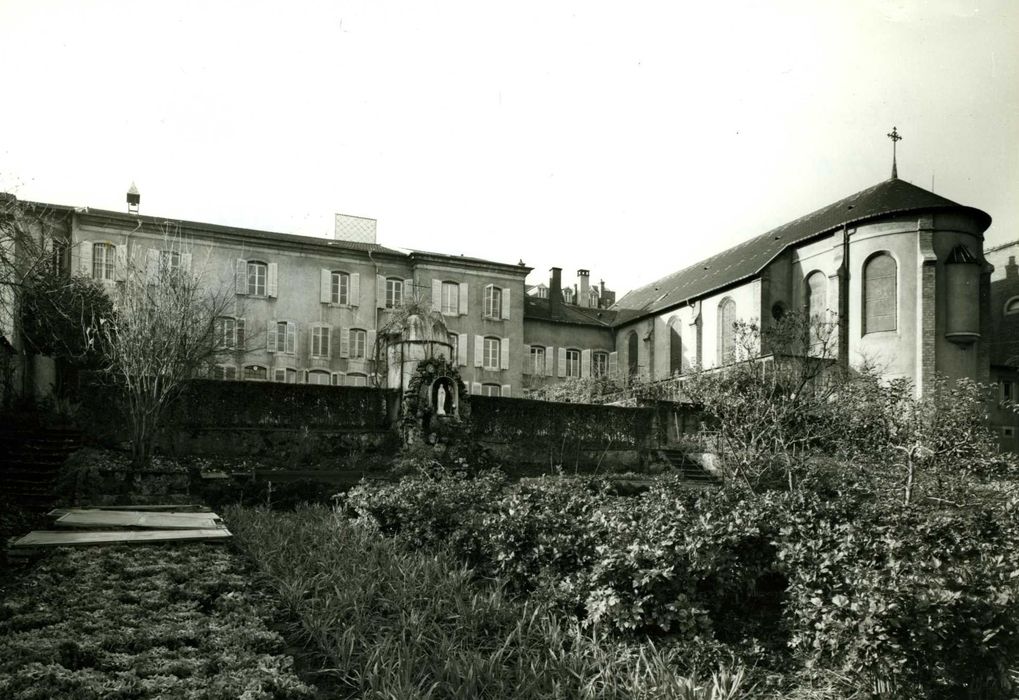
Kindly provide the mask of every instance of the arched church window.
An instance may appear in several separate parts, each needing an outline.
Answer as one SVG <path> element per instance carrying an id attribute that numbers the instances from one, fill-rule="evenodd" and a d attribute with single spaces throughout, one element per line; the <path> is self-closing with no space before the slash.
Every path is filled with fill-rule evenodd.
<path id="1" fill-rule="evenodd" d="M 823 320 L 827 309 L 827 277 L 821 271 L 814 271 L 807 276 L 805 286 L 805 293 L 806 297 L 805 304 L 807 317 L 810 322 L 814 322 L 818 320 Z"/>
<path id="2" fill-rule="evenodd" d="M 674 317 L 669 321 L 668 328 L 669 345 L 670 375 L 673 375 L 682 373 L 682 341 L 680 332 L 679 319 Z"/>
<path id="3" fill-rule="evenodd" d="M 897 264 L 890 254 L 883 252 L 872 256 L 864 265 L 863 333 L 897 330 Z"/>
<path id="4" fill-rule="evenodd" d="M 735 337 L 736 303 L 730 298 L 725 298 L 719 303 L 717 316 L 718 322 L 718 364 L 722 365 L 733 361 L 735 349 Z"/>
<path id="5" fill-rule="evenodd" d="M 1009 299 L 1006 303 L 1004 309 L 1004 313 L 1007 315 L 1015 314 L 1019 314 L 1019 296 Z"/>

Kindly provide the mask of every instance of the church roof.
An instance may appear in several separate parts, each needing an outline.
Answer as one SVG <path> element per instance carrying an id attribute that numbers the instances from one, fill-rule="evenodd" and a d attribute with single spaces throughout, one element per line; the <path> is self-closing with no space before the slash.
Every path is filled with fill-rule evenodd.
<path id="1" fill-rule="evenodd" d="M 891 178 L 717 254 L 624 295 L 612 308 L 631 310 L 617 319 L 617 324 L 685 302 L 756 275 L 773 259 L 789 246 L 838 229 L 845 225 L 885 216 L 918 211 L 943 210 L 960 210 L 976 216 L 985 230 L 992 219 L 983 211 L 958 204 L 941 196 L 896 178 Z"/>

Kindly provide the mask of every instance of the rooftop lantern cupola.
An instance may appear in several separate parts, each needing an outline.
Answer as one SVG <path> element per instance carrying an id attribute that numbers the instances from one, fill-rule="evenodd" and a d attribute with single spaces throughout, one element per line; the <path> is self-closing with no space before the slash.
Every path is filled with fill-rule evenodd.
<path id="1" fill-rule="evenodd" d="M 140 201 L 140 193 L 133 181 L 126 195 L 126 200 L 128 207 L 128 213 L 134 214 L 138 214 Z"/>

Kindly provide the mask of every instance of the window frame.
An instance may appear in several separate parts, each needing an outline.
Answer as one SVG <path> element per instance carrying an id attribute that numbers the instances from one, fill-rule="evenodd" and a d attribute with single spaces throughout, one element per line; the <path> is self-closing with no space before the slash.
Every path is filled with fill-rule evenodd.
<path id="1" fill-rule="evenodd" d="M 343 306 L 350 306 L 350 273 L 339 270 L 330 270 L 330 303 Z"/>
<path id="2" fill-rule="evenodd" d="M 321 369 L 309 369 L 307 375 L 307 379 L 306 383 L 310 385 L 327 386 L 332 386 L 332 374 L 330 371 Z M 312 381 L 312 377 L 323 377 L 324 375 L 326 382 Z"/>
<path id="3" fill-rule="evenodd" d="M 538 376 L 545 376 L 546 372 L 546 347 L 539 345 L 530 345 L 529 361 L 532 374 Z"/>
<path id="4" fill-rule="evenodd" d="M 609 357 L 610 353 L 606 351 L 592 351 L 591 367 L 592 377 L 598 378 L 607 377 L 609 372 Z"/>
<path id="5" fill-rule="evenodd" d="M 723 366 L 735 360 L 735 322 L 738 317 L 737 305 L 733 297 L 725 296 L 718 304 L 716 314 L 716 322 L 718 327 L 717 344 L 717 357 L 719 366 Z M 731 318 L 727 320 L 726 315 L 731 309 Z"/>
<path id="6" fill-rule="evenodd" d="M 566 374 L 566 378 L 581 378 L 581 350 L 574 348 L 567 348 L 565 354 L 566 362 L 565 366 Z"/>
<path id="7" fill-rule="evenodd" d="M 235 351 L 243 348 L 245 341 L 245 319 L 241 317 L 231 316 L 224 315 L 217 317 L 215 322 L 217 326 L 214 331 L 216 338 L 216 349 L 220 351 Z M 230 322 L 229 337 L 227 331 L 227 323 Z"/>
<path id="8" fill-rule="evenodd" d="M 502 388 L 500 384 L 488 382 L 489 383 L 482 383 L 481 386 L 482 389 L 481 396 L 501 397 Z"/>
<path id="9" fill-rule="evenodd" d="M 285 320 L 276 320 L 276 353 L 292 355 L 296 354 L 297 348 L 297 336 L 298 330 L 296 322 Z M 293 341 L 292 348 L 289 343 L 291 339 Z M 293 332 L 289 332 L 292 326 Z"/>
<path id="10" fill-rule="evenodd" d="M 861 307 L 861 335 L 867 335 L 873 333 L 898 332 L 899 290 L 899 261 L 890 251 L 882 250 L 873 253 L 866 258 L 861 269 L 862 284 L 861 289 L 862 302 Z M 887 257 L 893 265 L 893 271 L 891 275 L 885 275 L 891 278 L 892 285 L 890 301 L 892 305 L 891 324 L 890 328 L 871 328 L 875 320 L 869 318 L 868 307 L 868 271 L 871 265 L 883 257 Z"/>
<path id="11" fill-rule="evenodd" d="M 351 328 L 348 332 L 348 358 L 356 360 L 366 360 L 368 351 L 367 344 L 367 330 L 358 328 Z M 360 354 L 356 351 L 360 345 Z M 362 341 L 359 344 L 358 340 Z"/>
<path id="12" fill-rule="evenodd" d="M 484 336 L 483 341 L 483 360 L 482 365 L 483 369 L 491 371 L 497 371 L 501 369 L 501 338 L 493 336 Z M 490 355 L 494 356 L 494 362 L 489 365 Z M 490 347 L 494 347 L 494 352 L 490 351 Z M 490 344 L 490 341 L 494 341 L 494 345 Z"/>
<path id="13" fill-rule="evenodd" d="M 313 324 L 310 329 L 309 346 L 309 357 L 315 359 L 329 359 L 331 356 L 331 326 L 324 324 Z"/>
<path id="14" fill-rule="evenodd" d="M 400 308 L 403 304 L 404 300 L 404 278 L 387 277 L 385 280 L 385 308 L 390 309 Z"/>
<path id="15" fill-rule="evenodd" d="M 213 366 L 213 379 L 223 381 L 237 381 L 237 368 L 235 365 L 224 363 L 218 363 Z M 228 369 L 232 374 L 234 376 L 228 376 Z M 218 376 L 221 372 L 223 376 Z"/>
<path id="16" fill-rule="evenodd" d="M 459 334 L 452 332 L 447 332 L 447 341 L 451 346 L 450 359 L 449 357 L 450 364 L 457 365 L 459 360 L 459 354 L 460 350 L 459 345 Z"/>
<path id="17" fill-rule="evenodd" d="M 491 319 L 501 320 L 503 308 L 503 293 L 501 288 L 493 284 L 485 285 L 484 294 L 484 318 Z"/>
<path id="18" fill-rule="evenodd" d="M 354 372 L 352 373 L 347 373 L 345 377 L 346 386 L 357 387 L 368 387 L 368 378 L 367 374 Z M 359 383 L 359 380 L 363 380 L 363 383 Z"/>
<path id="19" fill-rule="evenodd" d="M 269 381 L 269 369 L 267 366 L 254 363 L 243 366 L 243 381 Z M 265 376 L 258 377 L 254 376 L 249 376 L 249 370 L 261 370 Z"/>
<path id="20" fill-rule="evenodd" d="M 447 281 L 443 280 L 440 284 L 440 313 L 447 315 L 456 316 L 460 315 L 459 303 L 460 297 L 460 283 L 453 281 Z M 451 292 L 451 300 L 446 298 L 450 295 L 446 293 Z"/>
<path id="21" fill-rule="evenodd" d="M 1019 314 L 1019 296 L 1015 296 L 1007 299 L 1003 307 L 1003 315 L 1012 315 Z"/>
<path id="22" fill-rule="evenodd" d="M 268 263 L 260 260 L 247 260 L 246 265 L 247 295 L 257 297 L 268 297 Z M 259 271 L 261 271 L 261 291 L 259 291 Z"/>
<path id="23" fill-rule="evenodd" d="M 92 278 L 104 282 L 112 282 L 116 280 L 116 266 L 117 248 L 115 244 L 104 242 L 92 242 Z M 102 251 L 102 255 L 98 254 Z"/>

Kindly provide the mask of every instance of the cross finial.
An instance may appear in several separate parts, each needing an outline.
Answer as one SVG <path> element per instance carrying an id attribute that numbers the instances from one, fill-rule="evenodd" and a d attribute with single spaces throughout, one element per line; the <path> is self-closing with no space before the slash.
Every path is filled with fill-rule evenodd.
<path id="1" fill-rule="evenodd" d="M 893 154 L 892 179 L 897 179 L 896 145 L 898 141 L 902 140 L 902 138 L 897 131 L 897 129 L 894 125 L 892 132 L 888 133 L 887 137 L 891 139 L 893 144 Z"/>

